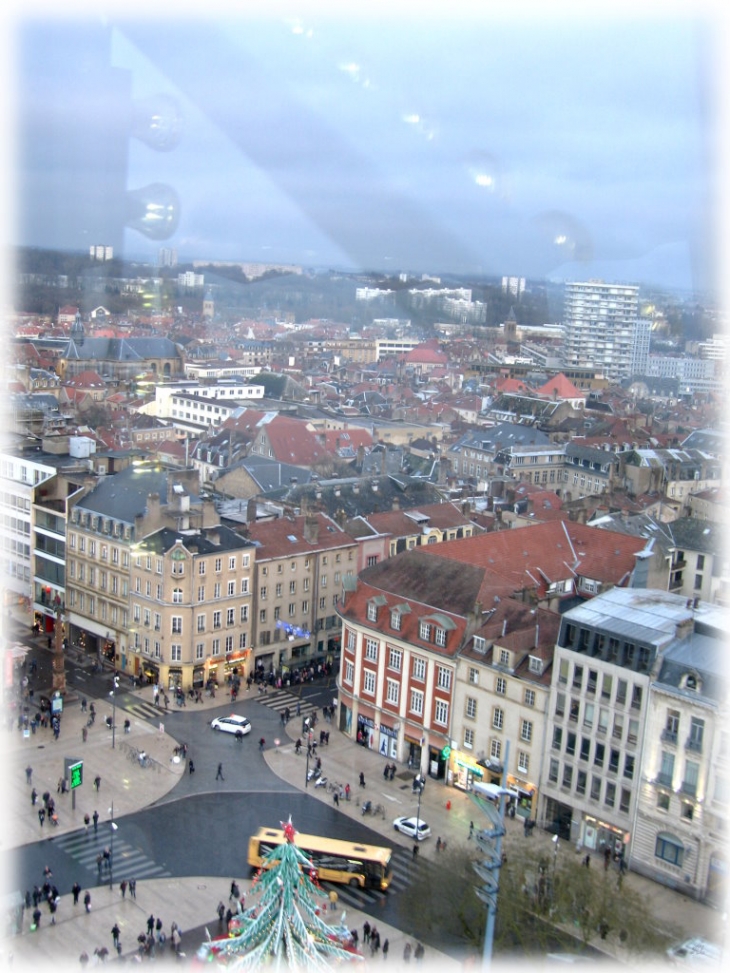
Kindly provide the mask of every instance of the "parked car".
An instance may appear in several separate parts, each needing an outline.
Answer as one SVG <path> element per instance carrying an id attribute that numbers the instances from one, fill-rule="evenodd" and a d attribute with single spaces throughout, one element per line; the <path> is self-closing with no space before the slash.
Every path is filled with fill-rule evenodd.
<path id="1" fill-rule="evenodd" d="M 428 824 L 422 819 L 414 817 L 398 817 L 393 822 L 394 829 L 407 836 L 418 841 L 423 840 L 431 835 L 431 830 Z"/>
<path id="2" fill-rule="evenodd" d="M 250 721 L 245 717 L 233 714 L 228 716 L 216 717 L 211 722 L 211 727 L 216 731 L 232 733 L 238 736 L 242 736 L 251 732 L 252 727 Z"/>

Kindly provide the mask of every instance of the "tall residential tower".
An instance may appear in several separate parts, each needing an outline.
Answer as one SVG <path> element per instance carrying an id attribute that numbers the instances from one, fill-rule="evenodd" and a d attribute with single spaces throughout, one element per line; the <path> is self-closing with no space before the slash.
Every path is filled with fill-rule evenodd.
<path id="1" fill-rule="evenodd" d="M 564 362 L 567 367 L 592 366 L 603 371 L 605 377 L 617 382 L 635 373 L 643 374 L 648 356 L 648 332 L 639 319 L 638 304 L 639 286 L 590 281 L 586 282 L 565 282 L 563 326 L 564 330 Z"/>

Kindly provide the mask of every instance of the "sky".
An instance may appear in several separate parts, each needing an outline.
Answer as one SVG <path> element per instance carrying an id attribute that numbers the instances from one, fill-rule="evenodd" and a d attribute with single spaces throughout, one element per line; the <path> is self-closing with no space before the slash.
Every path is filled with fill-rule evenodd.
<path id="1" fill-rule="evenodd" d="M 180 259 L 240 260 L 398 273 L 510 275 L 559 279 L 593 277 L 704 292 L 713 290 L 722 229 L 719 182 L 721 37 L 714 5 L 633 4 L 593 4 L 589 15 L 573 4 L 424 3 L 238 4 L 171 16 L 162 2 L 154 19 L 138 12 L 137 5 L 83 5 L 49 18 L 32 4 L 14 19 L 13 114 L 17 119 L 11 181 L 15 206 L 11 243 L 77 249 L 108 242 L 126 256 L 154 259 L 160 246 L 176 248 Z M 145 220 L 143 197 L 158 207 Z M 162 120 L 150 133 L 149 114 Z"/>

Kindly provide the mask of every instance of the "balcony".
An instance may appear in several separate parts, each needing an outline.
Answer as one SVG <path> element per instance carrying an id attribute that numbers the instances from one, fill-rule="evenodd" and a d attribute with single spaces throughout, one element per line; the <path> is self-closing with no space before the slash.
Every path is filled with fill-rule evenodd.
<path id="1" fill-rule="evenodd" d="M 684 781 L 682 784 L 680 789 L 682 794 L 693 797 L 696 797 L 697 791 L 697 783 Z"/>
<path id="2" fill-rule="evenodd" d="M 668 788 L 672 788 L 672 774 L 658 773 L 657 775 L 656 782 L 657 784 Z"/>
<path id="3" fill-rule="evenodd" d="M 702 753 L 702 740 L 695 739 L 690 737 L 686 741 L 685 745 L 685 749 L 691 751 L 695 753 Z"/>
<path id="4" fill-rule="evenodd" d="M 661 733 L 661 741 L 665 743 L 676 745 L 677 743 L 678 735 L 676 731 L 671 731 L 665 728 Z"/>

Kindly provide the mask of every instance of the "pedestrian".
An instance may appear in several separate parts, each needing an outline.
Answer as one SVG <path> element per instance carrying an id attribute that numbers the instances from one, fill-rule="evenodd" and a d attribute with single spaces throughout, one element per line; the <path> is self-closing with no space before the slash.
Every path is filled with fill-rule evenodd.
<path id="1" fill-rule="evenodd" d="M 84 818 L 85 832 L 88 833 L 88 830 L 90 822 L 90 817 L 88 813 L 85 813 Z"/>
<path id="2" fill-rule="evenodd" d="M 441 852 L 441 839 L 439 835 L 437 838 L 436 848 L 437 852 Z"/>
<path id="3" fill-rule="evenodd" d="M 418 845 L 417 843 L 414 843 L 412 851 L 412 857 L 414 861 L 417 858 L 419 850 Z"/>
<path id="4" fill-rule="evenodd" d="M 155 924 L 155 928 L 157 935 L 158 942 L 163 942 L 162 936 L 164 936 L 163 931 L 163 925 L 162 921 L 160 917 L 158 917 Z"/>
<path id="5" fill-rule="evenodd" d="M 410 942 L 406 942 L 404 949 L 403 956 L 403 960 L 405 963 L 409 963 L 411 957 L 412 949 Z"/>
<path id="6" fill-rule="evenodd" d="M 97 810 L 95 810 L 92 815 L 94 830 L 95 835 L 97 832 L 98 825 L 99 815 Z"/>
<path id="7" fill-rule="evenodd" d="M 471 840 L 473 836 L 474 829 L 474 825 L 473 820 L 471 821 L 470 822 L 468 840 Z"/>
<path id="8" fill-rule="evenodd" d="M 382 944 L 382 950 L 383 960 L 387 959 L 389 948 L 389 941 L 387 937 Z"/>
<path id="9" fill-rule="evenodd" d="M 334 803 L 336 807 L 339 807 L 339 795 L 336 789 L 333 795 L 333 797 Z"/>
<path id="10" fill-rule="evenodd" d="M 89 961 L 89 957 L 86 951 L 82 951 L 79 957 L 79 961 L 83 970 L 85 968 Z"/>
<path id="11" fill-rule="evenodd" d="M 154 930 L 155 922 L 155 917 L 151 913 L 147 920 L 147 931 L 148 935 L 152 935 Z"/>
<path id="12" fill-rule="evenodd" d="M 214 779 L 226 780 L 223 776 L 222 763 L 219 763 L 217 769 L 216 778 Z"/>
<path id="13" fill-rule="evenodd" d="M 604 870 L 608 870 L 610 866 L 611 855 L 611 851 L 610 846 L 606 845 L 604 849 Z"/>
<path id="14" fill-rule="evenodd" d="M 421 943 L 417 943 L 413 954 L 416 961 L 418 964 L 422 961 L 425 951 L 423 946 Z"/>
<path id="15" fill-rule="evenodd" d="M 188 763 L 189 776 L 190 775 L 192 775 L 195 770 L 194 763 L 191 758 Z"/>
<path id="16" fill-rule="evenodd" d="M 369 943 L 371 930 L 371 927 L 368 920 L 365 920 L 363 927 L 363 944 Z"/>
<path id="17" fill-rule="evenodd" d="M 345 787 L 345 798 L 349 803 L 350 799 L 351 789 L 349 783 L 347 783 Z"/>
<path id="18" fill-rule="evenodd" d="M 331 911 L 334 911 L 336 908 L 338 897 L 338 893 L 334 889 L 329 892 L 330 908 Z"/>
<path id="19" fill-rule="evenodd" d="M 360 786 L 364 788 L 366 785 L 364 772 L 361 771 L 359 775 L 359 782 Z"/>
<path id="20" fill-rule="evenodd" d="M 97 866 L 98 876 L 101 877 L 101 875 L 104 859 L 102 853 L 97 854 L 96 862 Z"/>
<path id="21" fill-rule="evenodd" d="M 590 854 L 586 854 L 586 855 L 583 860 L 583 865 L 587 868 L 591 867 L 590 866 Z"/>
<path id="22" fill-rule="evenodd" d="M 88 731 L 86 726 L 82 727 L 82 742 L 86 743 L 88 735 Z"/>
<path id="23" fill-rule="evenodd" d="M 40 924 L 41 914 L 40 910 L 37 906 L 32 913 L 33 923 L 31 927 L 32 930 L 37 930 Z"/>
<path id="24" fill-rule="evenodd" d="M 391 764 L 387 763 L 384 767 L 383 775 L 385 780 L 389 780 L 390 769 L 390 765 Z"/>
<path id="25" fill-rule="evenodd" d="M 26 778 L 26 782 L 31 785 L 32 782 L 32 775 L 33 771 L 32 766 L 28 765 L 25 770 Z"/>
<path id="26" fill-rule="evenodd" d="M 259 748 L 262 752 L 263 751 L 265 744 L 265 738 L 261 737 L 259 741 Z"/>
<path id="27" fill-rule="evenodd" d="M 126 897 L 127 885 L 128 884 L 126 880 L 122 880 L 119 887 L 123 899 Z"/>
<path id="28" fill-rule="evenodd" d="M 94 787 L 97 792 L 99 792 L 101 783 L 101 778 L 98 774 L 94 780 Z"/>
<path id="29" fill-rule="evenodd" d="M 73 905 L 78 905 L 79 896 L 81 891 L 81 887 L 77 881 L 72 885 L 73 901 Z"/>
<path id="30" fill-rule="evenodd" d="M 87 890 L 84 897 L 84 902 L 85 910 L 88 914 L 91 910 L 91 896 L 89 891 Z"/>
<path id="31" fill-rule="evenodd" d="M 116 921 L 111 930 L 111 933 L 113 940 L 114 947 L 117 948 L 119 943 L 119 939 L 121 931 Z"/>
<path id="32" fill-rule="evenodd" d="M 36 790 L 37 789 L 33 788 L 31 794 L 31 802 L 32 806 L 35 806 L 37 799 L 38 795 Z"/>
<path id="33" fill-rule="evenodd" d="M 225 916 L 225 907 L 222 901 L 219 901 L 217 908 L 217 912 L 219 919 L 219 923 L 222 924 Z"/>
<path id="34" fill-rule="evenodd" d="M 46 814 L 45 808 L 41 807 L 38 811 L 38 816 L 41 827 L 43 827 Z"/>

